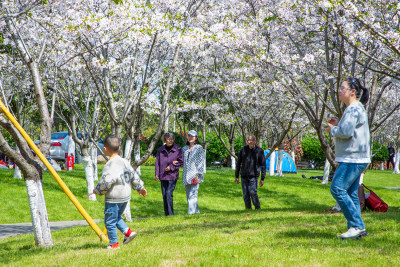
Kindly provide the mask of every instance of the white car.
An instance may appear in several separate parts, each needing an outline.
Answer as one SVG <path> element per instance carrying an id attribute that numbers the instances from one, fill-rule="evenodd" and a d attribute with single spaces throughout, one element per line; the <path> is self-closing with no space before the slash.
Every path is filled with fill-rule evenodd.
<path id="1" fill-rule="evenodd" d="M 63 160 L 65 159 L 65 155 L 68 151 L 68 132 L 56 132 L 51 134 L 50 155 L 52 159 L 57 160 Z"/>
<path id="2" fill-rule="evenodd" d="M 51 134 L 50 153 L 50 157 L 55 160 L 64 160 L 65 158 L 65 153 L 67 153 L 68 149 L 68 138 L 65 138 L 68 136 L 68 132 L 57 132 Z M 40 144 L 40 140 L 36 140 L 33 142 L 37 145 Z"/>
<path id="3" fill-rule="evenodd" d="M 68 151 L 68 145 L 69 141 L 68 136 L 68 132 L 56 132 L 51 134 L 50 154 L 51 158 L 57 161 L 60 161 L 65 159 L 65 155 Z M 99 140 L 98 145 L 102 150 L 104 145 L 103 140 Z M 77 160 L 77 153 L 80 151 L 75 151 L 75 155 L 76 155 L 75 159 Z M 34 140 L 35 144 L 39 144 L 41 142 L 39 141 L 35 141 Z M 78 133 L 78 138 L 81 138 L 80 133 Z"/>

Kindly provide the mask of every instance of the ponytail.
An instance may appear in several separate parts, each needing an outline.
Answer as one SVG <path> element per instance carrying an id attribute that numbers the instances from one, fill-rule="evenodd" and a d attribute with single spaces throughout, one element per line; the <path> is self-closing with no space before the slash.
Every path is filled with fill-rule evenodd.
<path id="1" fill-rule="evenodd" d="M 355 89 L 356 91 L 356 96 L 359 101 L 364 105 L 368 102 L 369 98 L 369 90 L 362 86 L 359 80 L 360 79 L 349 77 L 351 78 L 347 78 L 347 80 L 349 83 L 351 89 Z"/>
<path id="2" fill-rule="evenodd" d="M 369 90 L 362 86 L 361 85 L 362 93 L 362 94 L 359 100 L 364 106 L 368 101 L 369 99 Z"/>

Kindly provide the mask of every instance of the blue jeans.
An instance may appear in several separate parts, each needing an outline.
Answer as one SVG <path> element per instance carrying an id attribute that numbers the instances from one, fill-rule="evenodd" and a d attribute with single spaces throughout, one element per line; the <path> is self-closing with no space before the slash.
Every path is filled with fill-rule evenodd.
<path id="1" fill-rule="evenodd" d="M 199 184 L 195 184 L 197 185 L 190 184 L 185 186 L 186 188 L 186 193 L 188 205 L 188 214 L 200 213 L 198 203 L 197 201 L 198 195 Z"/>
<path id="2" fill-rule="evenodd" d="M 364 223 L 361 217 L 361 212 L 359 200 L 358 195 L 358 190 L 360 177 L 361 173 L 365 170 L 368 164 L 364 163 L 345 163 L 341 162 L 338 166 L 335 173 L 332 181 L 330 190 L 332 195 L 339 204 L 342 210 L 344 215 L 348 222 L 348 228 L 352 227 L 358 229 L 364 229 L 365 227 Z"/>
<path id="3" fill-rule="evenodd" d="M 163 197 L 164 209 L 165 216 L 172 215 L 174 215 L 173 202 L 173 192 L 176 186 L 177 180 L 161 180 L 161 185 L 162 193 Z"/>
<path id="4" fill-rule="evenodd" d="M 105 202 L 105 225 L 110 243 L 108 244 L 112 245 L 118 242 L 117 233 L 117 228 L 124 234 L 128 231 L 129 227 L 127 225 L 121 217 L 127 205 L 127 202 L 123 203 L 109 203 Z"/>

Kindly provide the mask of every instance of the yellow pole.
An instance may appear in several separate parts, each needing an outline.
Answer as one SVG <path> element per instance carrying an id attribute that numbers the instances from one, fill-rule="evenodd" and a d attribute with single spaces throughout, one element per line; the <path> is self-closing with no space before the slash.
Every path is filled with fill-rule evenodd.
<path id="1" fill-rule="evenodd" d="M 8 118 L 18 130 L 30 146 L 39 157 L 44 164 L 50 172 L 54 178 L 66 194 L 78 210 L 88 223 L 100 238 L 101 241 L 109 242 L 108 238 L 100 229 L 80 203 L 73 194 L 61 178 L 41 152 L 37 147 L 30 137 L 29 137 L 25 131 L 16 120 L 12 114 L 7 110 L 0 97 L 0 107 L 2 111 Z"/>

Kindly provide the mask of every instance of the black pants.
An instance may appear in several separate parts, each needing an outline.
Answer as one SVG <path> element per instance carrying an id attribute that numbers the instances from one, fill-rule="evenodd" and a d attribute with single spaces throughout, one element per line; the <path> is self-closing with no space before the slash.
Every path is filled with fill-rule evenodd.
<path id="1" fill-rule="evenodd" d="M 174 215 L 173 204 L 173 192 L 175 188 L 177 181 L 178 180 L 161 180 L 161 186 L 163 198 L 164 208 L 164 212 L 166 216 L 170 215 Z"/>
<path id="2" fill-rule="evenodd" d="M 255 208 L 256 209 L 260 209 L 260 204 L 259 199 L 257 193 L 258 182 L 258 178 L 256 177 L 249 177 L 243 178 L 242 176 L 241 181 L 242 185 L 243 197 L 245 203 L 246 209 L 251 209 L 252 207 L 251 203 L 252 201 Z"/>

